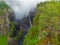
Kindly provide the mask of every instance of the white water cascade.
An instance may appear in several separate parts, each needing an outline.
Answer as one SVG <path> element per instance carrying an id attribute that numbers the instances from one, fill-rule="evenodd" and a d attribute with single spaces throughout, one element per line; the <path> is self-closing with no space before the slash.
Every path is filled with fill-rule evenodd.
<path id="1" fill-rule="evenodd" d="M 4 0 L 9 7 L 14 11 L 16 18 L 17 19 L 21 19 L 27 16 L 28 16 L 29 12 L 35 8 L 36 8 L 37 4 L 41 2 L 48 1 L 46 0 Z"/>

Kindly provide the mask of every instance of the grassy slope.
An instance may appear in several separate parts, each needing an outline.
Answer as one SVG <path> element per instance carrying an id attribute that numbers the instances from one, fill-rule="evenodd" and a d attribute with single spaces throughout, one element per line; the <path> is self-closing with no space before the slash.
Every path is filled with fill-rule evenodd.
<path id="1" fill-rule="evenodd" d="M 58 32 L 60 29 L 60 2 L 55 2 L 51 1 L 53 2 L 48 2 L 40 3 L 37 8 L 36 11 L 36 15 L 33 21 L 34 22 L 31 28 L 30 29 L 30 30 L 25 37 L 24 41 L 24 45 L 48 45 L 46 44 L 47 42 L 48 41 L 48 43 L 52 43 L 52 45 L 60 45 L 59 42 L 59 37 L 60 35 L 58 35 L 59 33 Z M 47 39 L 48 37 L 48 40 Z"/>

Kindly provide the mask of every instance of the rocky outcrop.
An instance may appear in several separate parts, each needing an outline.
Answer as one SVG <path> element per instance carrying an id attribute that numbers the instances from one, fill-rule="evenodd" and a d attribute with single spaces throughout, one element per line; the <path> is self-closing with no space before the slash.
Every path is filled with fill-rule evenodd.
<path id="1" fill-rule="evenodd" d="M 9 23 L 10 25 L 9 18 L 9 13 L 10 13 L 8 8 L 4 8 L 3 10 L 3 7 L 0 11 L 0 34 L 3 35 L 7 35 L 10 29 Z"/>

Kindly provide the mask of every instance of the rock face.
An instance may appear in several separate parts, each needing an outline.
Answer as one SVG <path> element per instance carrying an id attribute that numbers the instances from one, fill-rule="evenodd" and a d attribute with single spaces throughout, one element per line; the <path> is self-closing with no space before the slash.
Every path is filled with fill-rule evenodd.
<path id="1" fill-rule="evenodd" d="M 7 36 L 8 40 L 7 44 L 10 45 L 18 45 L 17 41 L 10 37 L 9 32 L 10 34 L 10 23 L 11 19 L 10 21 L 11 17 L 14 17 L 12 10 L 3 2 L 4 3 L 0 2 L 0 35 L 5 36 Z M 8 38 L 8 36 L 9 36 L 9 37 Z"/>
<path id="2" fill-rule="evenodd" d="M 9 26 L 9 11 L 8 10 L 10 9 L 6 8 L 2 9 L 4 8 L 0 9 L 0 34 L 3 35 L 7 35 L 10 29 Z"/>
<path id="3" fill-rule="evenodd" d="M 60 5 L 59 7 L 60 3 L 60 2 L 50 1 L 52 2 L 48 2 L 40 3 L 37 7 L 36 12 L 36 16 L 34 18 L 32 26 L 30 29 L 30 30 L 25 37 L 24 41 L 24 45 L 60 45 L 60 37 L 59 39 L 60 35 L 60 32 L 59 34 L 60 30 Z"/>

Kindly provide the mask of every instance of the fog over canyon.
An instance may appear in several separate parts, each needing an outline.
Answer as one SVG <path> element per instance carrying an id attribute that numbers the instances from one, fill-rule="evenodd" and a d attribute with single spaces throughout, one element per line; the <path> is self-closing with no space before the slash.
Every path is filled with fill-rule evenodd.
<path id="1" fill-rule="evenodd" d="M 9 7 L 14 11 L 16 18 L 17 19 L 21 19 L 29 15 L 29 13 L 32 9 L 32 12 L 36 7 L 38 3 L 47 1 L 49 0 L 4 0 Z"/>

